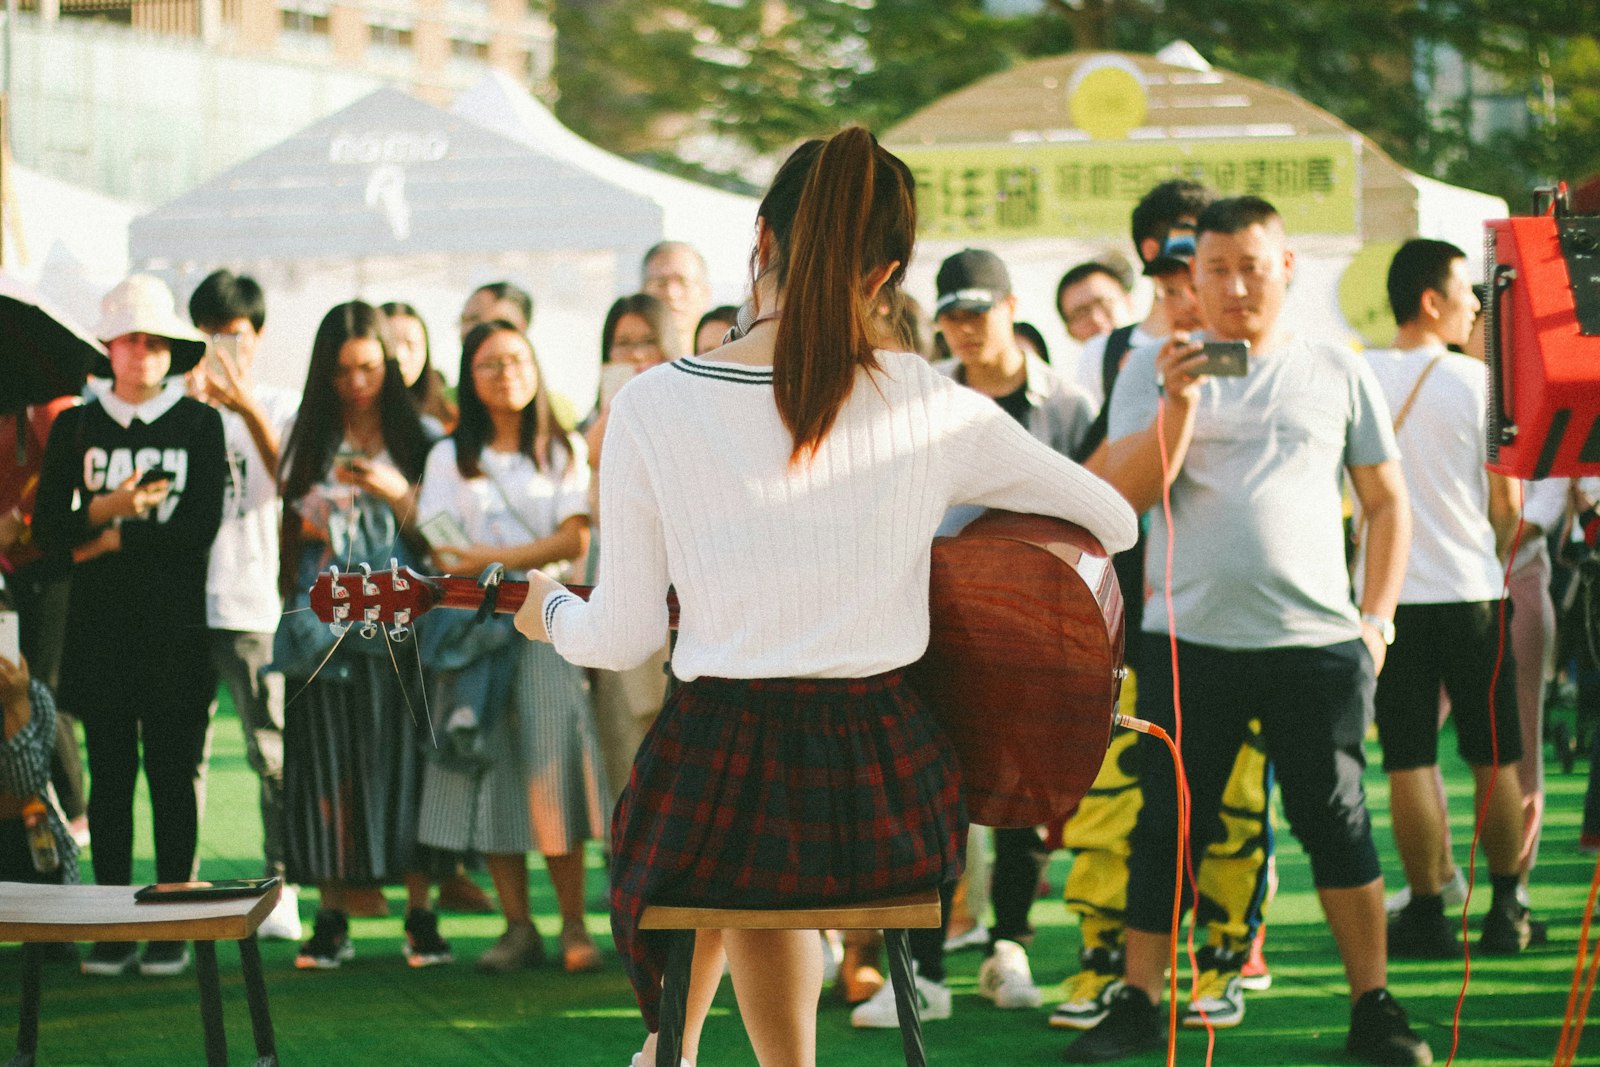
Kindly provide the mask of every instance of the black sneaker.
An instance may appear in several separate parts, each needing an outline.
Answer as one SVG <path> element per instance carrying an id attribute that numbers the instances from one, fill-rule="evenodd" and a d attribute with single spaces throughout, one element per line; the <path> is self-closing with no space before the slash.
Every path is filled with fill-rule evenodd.
<path id="1" fill-rule="evenodd" d="M 404 926 L 406 936 L 405 957 L 409 965 L 416 968 L 453 963 L 453 955 L 449 944 L 439 935 L 437 915 L 434 911 L 422 909 L 413 909 L 408 911 Z"/>
<path id="2" fill-rule="evenodd" d="M 1384 1067 L 1424 1067 L 1433 1063 L 1432 1049 L 1409 1025 L 1405 1012 L 1386 988 L 1368 991 L 1353 1005 L 1346 1045 L 1347 1052 L 1359 1062 Z"/>
<path id="3" fill-rule="evenodd" d="M 1152 1003 L 1142 990 L 1125 985 L 1113 996 L 1105 1018 L 1066 1047 L 1062 1058 L 1069 1063 L 1103 1063 L 1166 1047 L 1166 1034 L 1163 1013 L 1159 1005 Z"/>
<path id="4" fill-rule="evenodd" d="M 147 944 L 139 963 L 139 973 L 144 976 L 169 976 L 181 974 L 187 969 L 190 961 L 189 946 L 187 942 L 177 941 L 152 941 Z"/>
<path id="5" fill-rule="evenodd" d="M 86 975 L 105 976 L 115 976 L 124 974 L 135 968 L 138 962 L 137 942 L 96 942 L 81 964 L 81 972 Z"/>
<path id="6" fill-rule="evenodd" d="M 1479 944 L 1480 950 L 1488 955 L 1504 956 L 1515 955 L 1531 943 L 1532 933 L 1529 909 L 1513 898 L 1504 903 L 1493 905 L 1484 917 Z"/>
<path id="7" fill-rule="evenodd" d="M 1418 908 L 1414 902 L 1408 905 L 1388 924 L 1388 957 L 1393 958 L 1424 959 L 1458 959 L 1463 955 L 1454 924 L 1441 911 Z"/>
<path id="8" fill-rule="evenodd" d="M 348 917 L 341 911 L 319 910 L 316 916 L 313 937 L 301 946 L 295 960 L 295 966 L 300 969 L 335 969 L 355 955 L 348 933 L 349 925 Z"/>

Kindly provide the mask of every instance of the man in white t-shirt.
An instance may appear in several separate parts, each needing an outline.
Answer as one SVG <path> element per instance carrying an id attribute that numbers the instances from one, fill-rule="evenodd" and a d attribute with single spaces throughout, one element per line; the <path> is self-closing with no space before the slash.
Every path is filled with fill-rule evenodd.
<path id="1" fill-rule="evenodd" d="M 1479 309 L 1462 250 L 1446 242 L 1414 238 L 1401 247 L 1390 265 L 1387 291 L 1399 327 L 1393 348 L 1366 354 L 1393 416 L 1411 507 L 1413 535 L 1386 669 L 1379 679 L 1375 698 L 1376 720 L 1389 782 L 1394 833 L 1411 896 L 1389 927 L 1389 953 L 1393 957 L 1458 958 L 1457 922 L 1444 914 L 1442 891 L 1454 872 L 1454 863 L 1442 862 L 1446 815 L 1436 784 L 1440 685 L 1450 699 L 1461 757 L 1473 768 L 1478 810 L 1484 811 L 1482 837 L 1494 887 L 1479 946 L 1489 954 L 1515 954 L 1529 943 L 1528 909 L 1517 899 L 1522 828 L 1518 767 L 1522 746 L 1509 635 L 1502 625 L 1505 553 L 1517 526 L 1521 487 L 1513 480 L 1486 470 L 1485 383 L 1483 364 L 1446 346 L 1465 344 Z"/>
<path id="2" fill-rule="evenodd" d="M 298 407 L 299 396 L 292 391 L 255 382 L 252 369 L 265 317 L 264 293 L 255 279 L 220 269 L 204 278 L 189 300 L 190 321 L 211 338 L 208 354 L 189 375 L 191 392 L 221 410 L 228 466 L 222 521 L 210 555 L 206 592 L 206 608 L 213 665 L 232 698 L 244 733 L 247 761 L 259 777 L 266 874 L 283 876 L 286 839 L 283 808 L 283 687 L 281 675 L 265 673 L 282 608 L 278 590 L 281 508 L 276 486 L 280 442 Z M 298 940 L 301 935 L 296 891 L 286 884 L 277 906 L 257 931 L 262 937 Z"/>

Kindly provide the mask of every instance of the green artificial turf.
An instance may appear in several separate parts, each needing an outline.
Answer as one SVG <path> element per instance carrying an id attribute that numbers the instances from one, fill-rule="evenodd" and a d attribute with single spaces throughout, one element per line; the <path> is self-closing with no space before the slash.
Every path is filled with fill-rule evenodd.
<path id="1" fill-rule="evenodd" d="M 555 967 L 495 978 L 476 974 L 469 964 L 502 930 L 496 917 L 446 914 L 441 924 L 459 959 L 453 966 L 413 971 L 401 956 L 403 893 L 388 890 L 393 917 L 352 922 L 357 957 L 335 972 L 297 972 L 292 944 L 267 941 L 262 948 L 281 1062 L 287 1065 L 508 1064 L 624 1067 L 643 1035 L 626 981 L 610 947 L 599 853 L 590 848 L 590 927 L 607 953 L 607 967 L 597 975 L 567 976 Z M 1560 1027 L 1593 860 L 1576 850 L 1586 763 L 1564 776 L 1552 761 L 1548 781 L 1547 829 L 1532 891 L 1536 913 L 1550 922 L 1551 944 L 1513 959 L 1475 959 L 1456 1062 L 1464 1067 L 1527 1067 L 1551 1062 Z M 1341 1063 L 1347 1003 L 1332 940 L 1316 905 L 1304 856 L 1286 831 L 1279 836 L 1280 892 L 1269 913 L 1268 957 L 1275 982 L 1270 992 L 1250 994 L 1245 1024 L 1216 1037 L 1214 1063 L 1282 1067 Z M 41 1065 L 203 1063 L 195 977 L 93 979 L 56 964 L 44 976 Z M 975 994 L 976 951 L 950 957 L 955 1017 L 924 1027 L 932 1065 L 1057 1063 L 1068 1034 L 1047 1029 L 1045 1011 L 1000 1012 Z M 260 874 L 260 834 L 254 780 L 245 764 L 237 722 L 225 707 L 215 726 L 208 802 L 201 843 L 203 877 L 246 877 Z M 1405 962 L 1391 967 L 1391 986 L 1443 1064 L 1450 1048 L 1450 1020 L 1461 981 L 1461 965 Z M 827 996 L 819 1018 L 819 1064 L 892 1066 L 903 1062 L 896 1032 L 853 1031 L 844 1007 Z M 1048 873 L 1055 893 L 1033 908 L 1038 934 L 1031 951 L 1035 979 L 1047 987 L 1067 976 L 1078 947 L 1077 931 L 1058 900 L 1067 857 L 1057 853 Z M 744 1067 L 756 1063 L 739 1024 L 732 991 L 725 982 L 701 1047 L 700 1067 Z M 226 943 L 219 948 L 232 1063 L 254 1062 L 236 952 Z M 1463 860 L 1470 837 L 1470 780 L 1445 740 L 1457 857 Z M 1367 787 L 1386 873 L 1397 877 L 1382 774 L 1369 768 Z M 21 950 L 0 948 L 0 1016 L 15 1019 Z M 552 948 L 557 927 L 553 895 L 536 859 L 531 877 L 536 916 Z M 140 799 L 136 881 L 153 876 L 147 808 Z M 1177 1046 L 1180 1064 L 1205 1063 L 1206 1035 L 1183 1033 Z M 1576 1062 L 1600 1063 L 1600 1035 L 1589 1036 Z M 1480 892 L 1474 912 L 1487 904 L 1487 876 L 1479 864 Z M 315 909 L 315 893 L 307 891 L 301 910 L 308 922 Z M 1153 1054 L 1129 1062 L 1154 1065 L 1164 1058 Z"/>

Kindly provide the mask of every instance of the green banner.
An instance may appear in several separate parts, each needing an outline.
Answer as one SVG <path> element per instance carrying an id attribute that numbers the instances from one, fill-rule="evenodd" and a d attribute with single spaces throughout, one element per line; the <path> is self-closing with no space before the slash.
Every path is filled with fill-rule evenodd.
<path id="1" fill-rule="evenodd" d="M 893 146 L 916 175 L 921 235 L 945 238 L 1068 237 L 1098 239 L 1126 233 L 1132 208 L 1151 187 L 1170 178 L 1192 178 L 1226 196 L 1257 195 L 1274 203 L 1291 233 L 1355 234 L 1358 220 L 1359 144 L 1355 137 L 1319 137 L 1194 141 L 1172 140 L 1108 143 L 1031 143 L 961 147 Z"/>

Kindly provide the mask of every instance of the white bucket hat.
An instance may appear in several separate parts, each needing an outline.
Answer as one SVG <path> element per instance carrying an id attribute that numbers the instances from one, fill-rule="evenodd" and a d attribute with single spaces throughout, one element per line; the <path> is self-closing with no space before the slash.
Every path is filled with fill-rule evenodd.
<path id="1" fill-rule="evenodd" d="M 102 298 L 100 316 L 94 335 L 104 343 L 132 333 L 143 333 L 165 338 L 171 342 L 171 365 L 169 376 L 184 374 L 195 366 L 206 353 L 207 339 L 176 312 L 174 298 L 168 286 L 157 277 L 146 274 L 135 274 L 122 281 Z M 112 374 L 109 361 L 102 358 L 90 372 L 99 377 L 108 377 Z"/>

